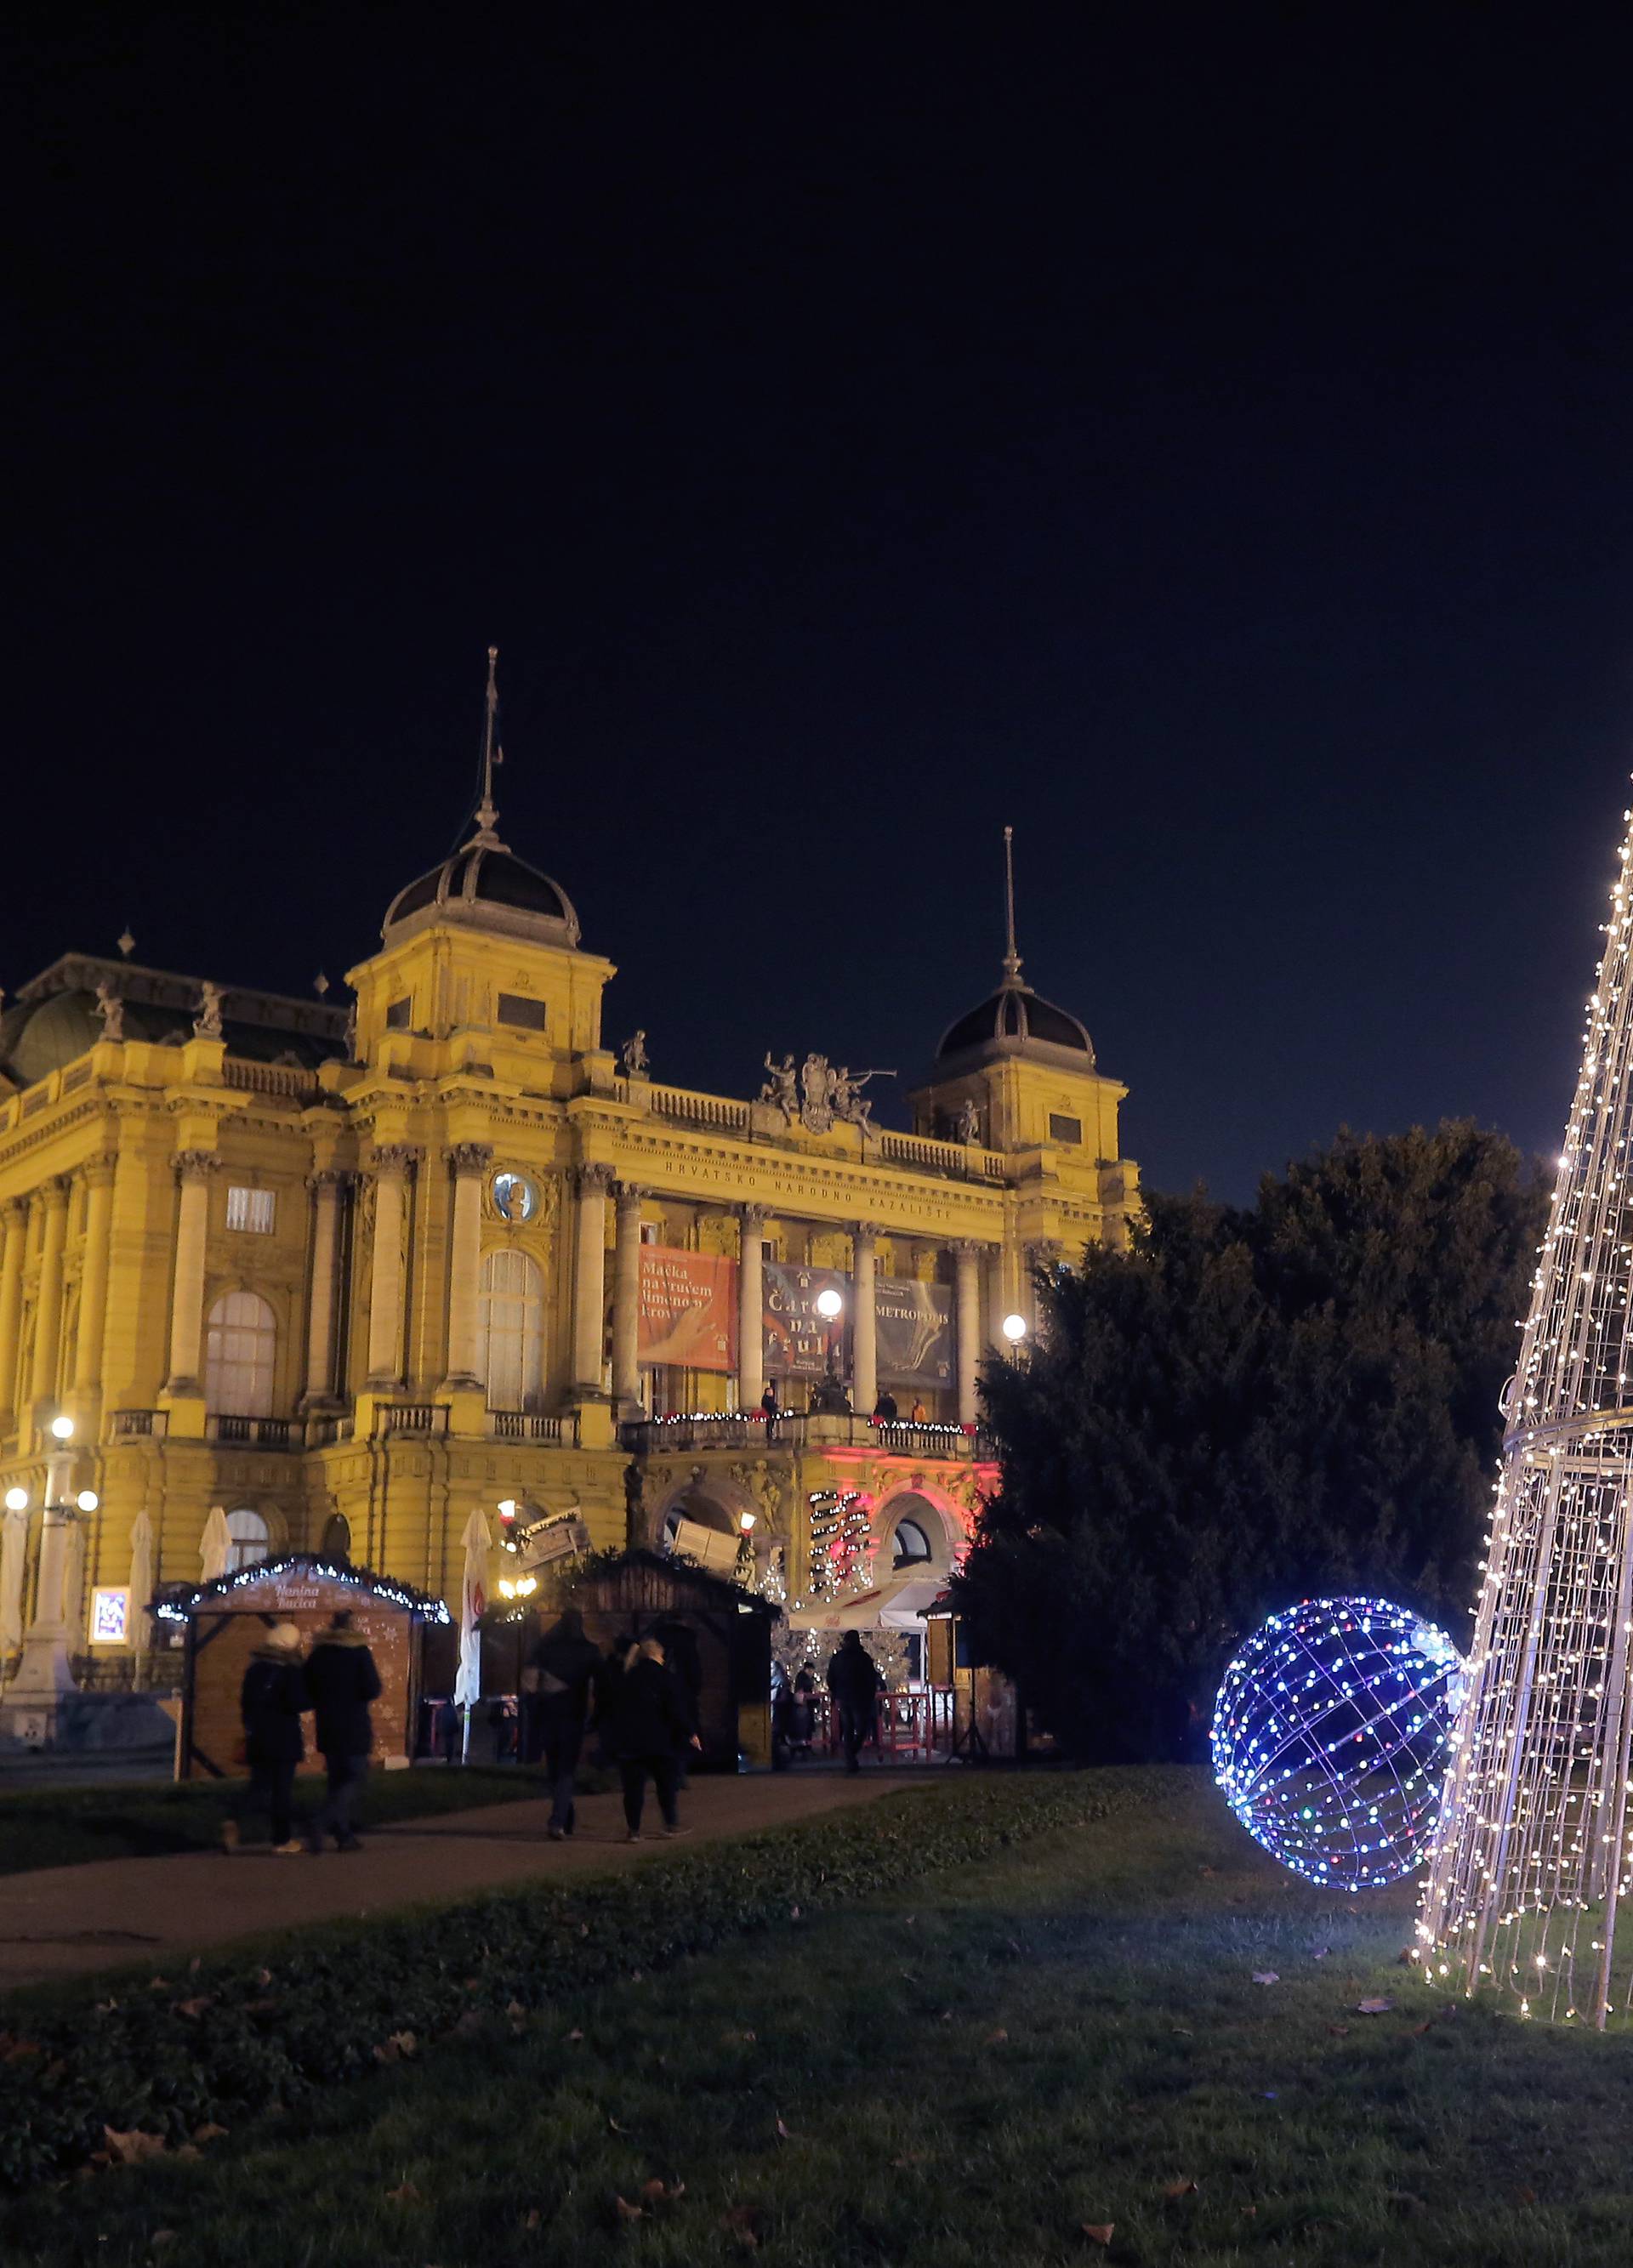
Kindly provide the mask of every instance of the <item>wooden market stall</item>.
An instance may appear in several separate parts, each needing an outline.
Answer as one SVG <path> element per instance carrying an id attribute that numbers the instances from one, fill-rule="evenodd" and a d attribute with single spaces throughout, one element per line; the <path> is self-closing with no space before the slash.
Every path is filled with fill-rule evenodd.
<path id="1" fill-rule="evenodd" d="M 607 1564 L 559 1572 L 540 1586 L 556 1609 L 571 1603 L 583 1614 L 587 1635 L 605 1653 L 622 1638 L 657 1636 L 677 1675 L 696 1676 L 704 1764 L 733 1771 L 740 1756 L 758 1765 L 770 1762 L 771 1631 L 781 1611 L 775 1604 L 695 1566 L 646 1550 L 632 1550 Z M 541 1615 L 548 1621 L 550 1609 L 541 1602 Z"/>
<path id="2" fill-rule="evenodd" d="M 365 1570 L 324 1560 L 313 1554 L 297 1554 L 233 1572 L 196 1589 L 168 1589 L 154 1601 L 152 1610 L 160 1619 L 187 1628 L 176 1777 L 225 1777 L 246 1772 L 239 1699 L 245 1669 L 269 1627 L 288 1622 L 300 1630 L 306 1646 L 338 1610 L 348 1610 L 371 1647 L 383 1690 L 372 1709 L 376 1763 L 405 1764 L 411 1751 L 425 1631 L 450 1621 L 445 1602 Z M 308 1768 L 317 1768 L 310 1716 L 303 1720 Z"/>

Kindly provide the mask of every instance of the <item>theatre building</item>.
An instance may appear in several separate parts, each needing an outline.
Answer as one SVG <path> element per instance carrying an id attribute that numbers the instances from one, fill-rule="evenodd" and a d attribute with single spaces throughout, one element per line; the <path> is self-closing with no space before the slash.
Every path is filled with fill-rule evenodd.
<path id="1" fill-rule="evenodd" d="M 910 1629 L 958 1554 L 993 1469 L 977 1425 L 977 1365 L 1031 1317 L 1033 1269 L 1126 1235 L 1137 1182 L 1117 1138 L 1121 1086 L 1098 1071 L 1086 1029 L 1027 985 L 1012 942 L 993 995 L 951 1023 L 910 1103 L 912 1131 L 875 1126 L 863 1083 L 819 1054 L 768 1053 L 743 1098 L 697 1093 L 649 1076 L 641 1036 L 609 1045 L 602 1004 L 615 966 L 585 940 L 567 892 L 504 843 L 489 789 L 465 847 L 396 895 L 345 1008 L 255 990 L 227 967 L 195 976 L 70 951 L 18 990 L 0 1022 L 0 1706 L 50 1688 L 165 1684 L 164 1635 L 141 1609 L 151 1588 L 297 1550 L 346 1558 L 457 1604 L 468 1520 L 514 1504 L 520 1528 L 570 1514 L 596 1544 L 679 1548 L 770 1593 L 795 1621 Z"/>

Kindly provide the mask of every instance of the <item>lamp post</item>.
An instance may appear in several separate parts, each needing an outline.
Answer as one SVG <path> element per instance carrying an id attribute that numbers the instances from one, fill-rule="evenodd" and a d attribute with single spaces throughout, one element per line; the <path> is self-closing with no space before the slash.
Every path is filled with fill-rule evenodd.
<path id="1" fill-rule="evenodd" d="M 60 1696 L 75 1690 L 69 1656 L 69 1633 L 65 1599 L 72 1530 L 80 1516 L 94 1513 L 100 1500 L 92 1490 L 72 1492 L 74 1422 L 63 1414 L 51 1422 L 41 1511 L 41 1529 L 34 1616 L 25 1636 L 17 1673 L 5 1691 L 8 1704 L 53 1705 Z M 8 1510 L 27 1509 L 26 1491 L 13 1488 L 5 1498 Z"/>
<path id="2" fill-rule="evenodd" d="M 1016 1312 L 1004 1316 L 1001 1326 L 1004 1337 L 1013 1346 L 1016 1347 L 1028 1335 L 1028 1326 L 1023 1316 Z"/>

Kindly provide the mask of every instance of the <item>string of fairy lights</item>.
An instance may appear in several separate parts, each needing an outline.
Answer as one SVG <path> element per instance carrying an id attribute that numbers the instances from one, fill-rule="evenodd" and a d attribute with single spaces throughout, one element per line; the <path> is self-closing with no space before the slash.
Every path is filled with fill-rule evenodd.
<path id="1" fill-rule="evenodd" d="M 226 1598 L 245 1587 L 284 1574 L 335 1583 L 414 1613 L 428 1622 L 447 1624 L 453 1619 L 444 1600 L 407 1587 L 388 1578 L 345 1564 L 333 1564 L 314 1555 L 296 1554 L 273 1561 L 255 1562 L 185 1592 L 157 1599 L 151 1609 L 159 1619 L 184 1624 L 200 1608 Z"/>
<path id="2" fill-rule="evenodd" d="M 1629 1336 L 1633 1228 L 1629 1149 L 1633 1132 L 1633 812 L 1624 812 L 1625 835 L 1593 992 L 1587 1003 L 1582 1066 L 1562 1148 L 1516 1373 L 1504 1402 L 1509 1425 L 1489 1532 L 1471 1658 L 1472 1693 L 1457 1735 L 1418 1927 L 1418 1961 L 1432 1984 L 1468 1992 L 1500 1987 L 1518 1998 L 1520 2013 L 1597 2024 L 1633 2007 L 1633 1977 L 1613 1967 L 1617 1912 L 1633 1881 L 1628 1812 L 1628 1751 L 1633 1727 L 1629 1649 L 1633 1615 L 1633 1543 L 1629 1534 L 1633 1458 Z"/>
<path id="3" fill-rule="evenodd" d="M 796 1608 L 811 1604 L 831 1603 L 847 1594 L 868 1588 L 871 1580 L 868 1549 L 871 1534 L 871 1499 L 863 1491 L 825 1489 L 813 1491 L 807 1499 L 807 1596 L 793 1602 Z"/>

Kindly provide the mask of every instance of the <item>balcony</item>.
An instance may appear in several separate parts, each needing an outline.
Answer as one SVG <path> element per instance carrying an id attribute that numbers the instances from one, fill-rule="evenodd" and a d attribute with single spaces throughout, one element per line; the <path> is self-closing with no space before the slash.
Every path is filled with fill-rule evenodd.
<path id="1" fill-rule="evenodd" d="M 487 1413 L 488 1435 L 491 1440 L 576 1447 L 578 1443 L 578 1425 L 576 1414 L 546 1416 L 526 1411 L 491 1410 Z"/>
<path id="2" fill-rule="evenodd" d="M 404 1435 L 423 1438 L 444 1438 L 447 1433 L 450 1411 L 447 1403 L 381 1403 L 376 1410 L 376 1432 L 386 1435 Z"/>
<path id="3" fill-rule="evenodd" d="M 165 1438 L 169 1416 L 166 1410 L 155 1409 L 130 1409 L 110 1412 L 109 1425 L 110 1439 L 116 1440 Z"/>
<path id="4" fill-rule="evenodd" d="M 210 1413 L 205 1421 L 206 1438 L 222 1446 L 247 1447 L 281 1451 L 302 1446 L 300 1429 L 290 1419 Z"/>
<path id="5" fill-rule="evenodd" d="M 735 1414 L 696 1413 L 624 1424 L 620 1428 L 621 1445 L 634 1454 L 691 1452 L 695 1450 L 856 1449 L 926 1461 L 994 1461 L 997 1453 L 990 1436 L 979 1428 L 942 1424 L 880 1423 L 866 1417 L 787 1412 L 770 1421 L 757 1412 Z"/>

